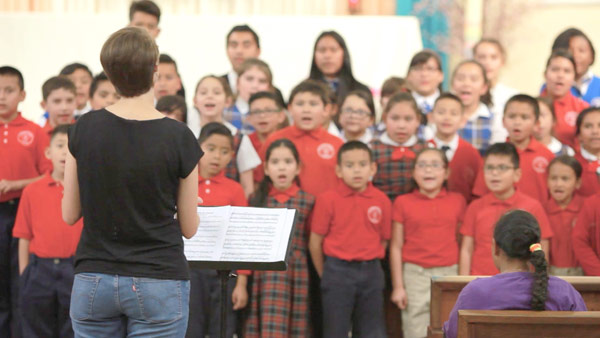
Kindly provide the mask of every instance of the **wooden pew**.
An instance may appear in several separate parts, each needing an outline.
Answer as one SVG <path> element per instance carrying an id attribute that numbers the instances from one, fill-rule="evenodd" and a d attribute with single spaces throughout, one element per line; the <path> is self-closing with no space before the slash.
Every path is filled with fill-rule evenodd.
<path id="1" fill-rule="evenodd" d="M 489 338 L 500 337 L 522 338 L 539 337 L 600 337 L 600 311 L 589 311 L 585 312 L 569 311 L 521 311 L 499 310 L 459 310 L 458 325 L 458 337 L 464 338 L 483 337 Z"/>
<path id="2" fill-rule="evenodd" d="M 449 276 L 447 277 L 432 277 L 431 286 L 430 317 L 430 325 L 428 328 L 428 337 L 433 338 L 442 338 L 443 334 L 442 327 L 445 321 L 447 321 L 450 313 L 457 299 L 459 294 L 465 285 L 473 279 L 483 277 L 481 276 Z M 569 277 L 565 276 L 560 277 L 572 284 L 581 294 L 589 311 L 600 311 L 600 277 Z"/>

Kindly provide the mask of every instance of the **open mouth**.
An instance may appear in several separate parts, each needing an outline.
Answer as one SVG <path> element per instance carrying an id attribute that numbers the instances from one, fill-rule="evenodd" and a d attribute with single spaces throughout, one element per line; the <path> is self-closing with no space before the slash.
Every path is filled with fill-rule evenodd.
<path id="1" fill-rule="evenodd" d="M 203 106 L 207 109 L 214 109 L 216 106 L 216 104 L 212 103 L 207 103 Z"/>

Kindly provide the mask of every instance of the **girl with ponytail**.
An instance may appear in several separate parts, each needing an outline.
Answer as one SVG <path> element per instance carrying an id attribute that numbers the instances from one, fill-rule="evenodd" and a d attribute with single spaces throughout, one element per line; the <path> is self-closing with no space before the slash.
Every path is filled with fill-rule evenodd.
<path id="1" fill-rule="evenodd" d="M 540 229 L 537 221 L 533 215 L 523 210 L 513 210 L 504 214 L 495 225 L 492 241 L 492 254 L 494 262 L 501 274 L 486 278 L 478 278 L 469 283 L 461 292 L 447 322 L 444 325 L 445 337 L 457 337 L 458 311 L 463 309 L 484 310 L 514 310 L 587 311 L 586 306 L 580 294 L 567 282 L 562 279 L 552 276 L 548 276 L 547 269 L 548 265 L 540 243 Z"/>
<path id="2" fill-rule="evenodd" d="M 307 238 L 308 234 L 307 221 L 314 204 L 314 197 L 299 188 L 298 175 L 300 171 L 300 164 L 298 151 L 292 142 L 287 139 L 278 139 L 270 144 L 267 149 L 264 165 L 265 176 L 254 195 L 250 200 L 251 205 L 257 207 L 283 208 L 296 209 L 296 219 L 289 256 L 287 271 L 254 271 L 253 276 L 253 281 L 250 305 L 250 313 L 246 324 L 245 337 L 262 337 L 266 336 L 287 337 L 309 337 L 309 317 L 308 305 L 309 282 Z"/>

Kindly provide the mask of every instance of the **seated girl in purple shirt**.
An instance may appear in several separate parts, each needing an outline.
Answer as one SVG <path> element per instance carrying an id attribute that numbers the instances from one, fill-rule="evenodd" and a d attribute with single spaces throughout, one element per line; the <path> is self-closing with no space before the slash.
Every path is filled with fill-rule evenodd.
<path id="1" fill-rule="evenodd" d="M 493 234 L 492 247 L 494 263 L 501 273 L 491 277 L 474 279 L 461 292 L 447 322 L 445 322 L 443 329 L 447 338 L 457 337 L 458 311 L 463 309 L 482 310 L 527 310 L 576 311 L 587 311 L 586 306 L 580 294 L 567 282 L 562 279 L 552 276 L 548 277 L 546 260 L 540 244 L 540 230 L 537 221 L 534 216 L 524 210 L 512 210 L 503 215 L 497 223 Z M 531 273 L 529 268 L 528 261 L 535 268 L 535 272 Z"/>

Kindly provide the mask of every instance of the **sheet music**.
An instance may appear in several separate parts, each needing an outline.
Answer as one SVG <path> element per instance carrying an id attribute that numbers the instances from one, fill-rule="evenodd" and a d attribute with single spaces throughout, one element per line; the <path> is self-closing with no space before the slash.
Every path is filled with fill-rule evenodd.
<path id="1" fill-rule="evenodd" d="M 187 258 L 192 261 L 218 261 L 241 262 L 271 262 L 284 261 L 290 233 L 293 226 L 295 210 L 280 208 L 226 207 L 199 207 L 200 224 L 196 235 L 190 240 L 184 239 L 184 251 Z"/>

